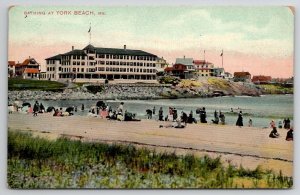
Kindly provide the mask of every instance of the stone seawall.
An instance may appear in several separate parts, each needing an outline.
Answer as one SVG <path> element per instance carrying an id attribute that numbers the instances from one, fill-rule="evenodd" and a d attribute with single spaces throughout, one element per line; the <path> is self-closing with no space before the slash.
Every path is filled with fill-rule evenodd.
<path id="1" fill-rule="evenodd" d="M 237 95 L 242 95 L 257 96 L 261 94 L 259 90 L 252 87 L 243 86 L 239 88 L 235 86 L 230 87 L 227 89 L 220 89 L 210 85 L 209 87 L 204 85 L 201 87 L 184 87 L 174 86 L 167 84 L 115 84 L 103 85 L 105 84 L 97 85 L 93 85 L 84 85 L 80 87 L 67 88 L 62 92 L 36 91 L 29 90 L 19 91 L 8 91 L 8 95 L 9 101 L 22 100 L 30 100 L 34 99 L 41 100 L 68 100 L 93 99 L 97 100 L 126 99 L 158 99 L 169 98 L 169 99 L 178 98 L 210 97 L 228 95 L 232 96 Z"/>

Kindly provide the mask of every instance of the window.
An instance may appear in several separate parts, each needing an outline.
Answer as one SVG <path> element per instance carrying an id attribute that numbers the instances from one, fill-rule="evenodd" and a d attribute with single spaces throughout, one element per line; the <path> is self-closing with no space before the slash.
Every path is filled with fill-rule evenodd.
<path id="1" fill-rule="evenodd" d="M 81 62 L 81 65 L 85 65 L 85 62 Z"/>
<path id="2" fill-rule="evenodd" d="M 84 72 L 84 68 L 81 68 L 81 72 Z"/>
<path id="3" fill-rule="evenodd" d="M 73 61 L 73 65 L 76 65 L 76 63 L 77 62 Z"/>
<path id="4" fill-rule="evenodd" d="M 80 61 L 79 62 L 78 60 L 77 65 L 80 65 Z"/>
<path id="5" fill-rule="evenodd" d="M 105 64 L 105 61 L 100 61 L 100 64 L 103 65 Z"/>
<path id="6" fill-rule="evenodd" d="M 59 71 L 61 71 L 61 67 L 59 67 Z"/>

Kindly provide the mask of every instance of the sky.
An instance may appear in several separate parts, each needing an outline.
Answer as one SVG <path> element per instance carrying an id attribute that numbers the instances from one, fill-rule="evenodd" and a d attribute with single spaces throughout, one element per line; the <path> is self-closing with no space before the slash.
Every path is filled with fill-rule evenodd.
<path id="1" fill-rule="evenodd" d="M 126 45 L 128 49 L 140 49 L 154 54 L 167 60 L 169 64 L 175 63 L 176 58 L 185 56 L 191 58 L 203 60 L 205 51 L 205 60 L 214 63 L 216 67 L 222 67 L 222 59 L 220 55 L 223 49 L 223 66 L 227 72 L 248 71 L 253 75 L 268 75 L 275 77 L 287 78 L 293 76 L 294 57 L 294 15 L 290 8 L 277 6 L 260 7 L 184 6 L 139 6 L 104 7 L 96 6 L 79 6 L 75 7 L 67 6 L 54 7 L 50 6 L 36 6 L 32 7 L 16 6 L 9 9 L 9 60 L 22 61 L 30 56 L 35 58 L 42 66 L 42 70 L 45 70 L 45 58 L 70 51 L 73 45 L 76 49 L 82 49 L 90 42 L 88 30 L 91 24 L 91 44 L 97 47 L 120 48 Z M 77 14 L 81 11 L 81 15 Z"/>

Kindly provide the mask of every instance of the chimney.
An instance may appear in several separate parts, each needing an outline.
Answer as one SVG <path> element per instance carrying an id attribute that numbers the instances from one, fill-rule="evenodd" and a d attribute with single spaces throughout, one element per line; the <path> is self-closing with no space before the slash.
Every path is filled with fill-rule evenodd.
<path id="1" fill-rule="evenodd" d="M 74 46 L 72 46 L 72 52 L 74 50 Z"/>
<path id="2" fill-rule="evenodd" d="M 126 50 L 126 45 L 124 45 L 124 50 Z"/>

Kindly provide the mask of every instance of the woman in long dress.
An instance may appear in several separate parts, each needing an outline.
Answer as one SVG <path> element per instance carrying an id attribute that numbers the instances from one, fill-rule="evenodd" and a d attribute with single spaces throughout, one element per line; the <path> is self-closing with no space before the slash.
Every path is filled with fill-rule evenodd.
<path id="1" fill-rule="evenodd" d="M 243 126 L 243 120 L 242 111 L 240 111 L 238 117 L 236 124 L 236 126 L 240 126 L 239 127 Z"/>

